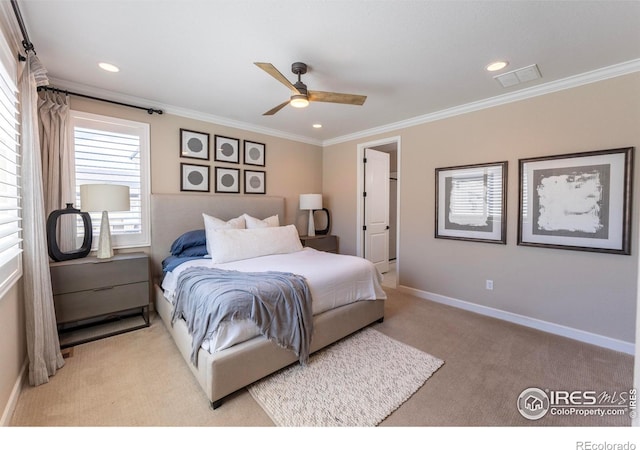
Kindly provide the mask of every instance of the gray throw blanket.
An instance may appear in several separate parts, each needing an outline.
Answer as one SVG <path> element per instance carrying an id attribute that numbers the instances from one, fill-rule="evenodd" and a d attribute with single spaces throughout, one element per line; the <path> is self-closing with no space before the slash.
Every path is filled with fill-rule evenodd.
<path id="1" fill-rule="evenodd" d="M 305 279 L 299 275 L 281 272 L 243 272 L 201 267 L 194 267 L 184 270 L 178 278 L 171 324 L 181 317 L 185 320 L 192 338 L 191 360 L 197 367 L 197 357 L 200 346 L 205 339 L 217 330 L 221 322 L 236 319 L 249 319 L 255 323 L 263 335 L 283 348 L 293 351 L 303 365 L 308 362 L 310 342 L 313 329 L 311 295 Z"/>

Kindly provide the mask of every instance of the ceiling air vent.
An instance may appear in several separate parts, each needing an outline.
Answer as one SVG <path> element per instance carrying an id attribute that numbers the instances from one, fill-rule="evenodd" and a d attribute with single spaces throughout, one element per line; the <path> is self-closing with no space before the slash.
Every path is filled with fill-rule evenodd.
<path id="1" fill-rule="evenodd" d="M 494 76 L 494 78 L 501 86 L 505 88 L 537 79 L 541 78 L 541 74 L 536 64 L 534 64 L 529 66 Z"/>

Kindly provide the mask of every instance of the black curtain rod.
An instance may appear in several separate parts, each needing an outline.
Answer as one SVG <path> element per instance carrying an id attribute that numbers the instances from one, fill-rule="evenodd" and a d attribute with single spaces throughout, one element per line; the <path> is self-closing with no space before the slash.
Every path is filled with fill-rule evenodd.
<path id="1" fill-rule="evenodd" d="M 26 52 L 32 51 L 36 53 L 33 45 L 29 39 L 23 19 L 21 14 L 16 0 L 10 0 L 23 37 L 22 44 Z M 26 58 L 20 54 L 18 54 L 18 59 L 25 62 Z"/>
<path id="2" fill-rule="evenodd" d="M 138 106 L 101 98 L 78 93 L 71 92 L 66 90 L 48 86 L 38 86 L 38 91 L 44 90 L 58 93 L 91 99 L 133 108 L 145 110 L 149 114 L 158 113 L 156 114 L 163 115 L 163 110 Z"/>
<path id="3" fill-rule="evenodd" d="M 158 109 L 143 107 L 105 99 L 87 95 L 76 93 L 47 86 L 38 87 L 38 91 L 45 90 L 81 97 L 110 103 L 133 108 L 145 110 L 150 114 L 156 113 L 162 115 L 163 111 Z M 25 25 L 16 0 L 10 0 L 23 37 L 22 44 L 26 52 L 32 51 L 36 54 L 35 49 L 28 36 Z M 24 61 L 27 59 L 23 55 L 19 54 L 18 55 L 19 60 Z"/>

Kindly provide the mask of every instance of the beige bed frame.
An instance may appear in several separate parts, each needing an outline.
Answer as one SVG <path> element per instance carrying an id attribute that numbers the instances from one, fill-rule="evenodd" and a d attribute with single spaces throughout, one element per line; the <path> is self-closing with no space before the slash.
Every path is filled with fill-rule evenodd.
<path id="1" fill-rule="evenodd" d="M 295 355 L 263 337 L 257 337 L 213 354 L 200 349 L 197 368 L 190 362 L 191 338 L 182 320 L 171 325 L 171 305 L 167 302 L 159 285 L 161 277 L 161 261 L 168 256 L 171 243 L 185 231 L 204 228 L 202 212 L 227 221 L 244 213 L 262 219 L 278 213 L 281 220 L 285 217 L 285 202 L 283 197 L 258 196 L 195 194 L 152 194 L 151 201 L 152 249 L 151 253 L 154 288 L 155 309 L 173 338 L 180 352 L 211 403 L 213 410 L 221 405 L 225 397 L 278 370 L 298 361 Z M 314 316 L 314 332 L 311 344 L 312 353 L 374 322 L 384 320 L 384 300 L 372 300 L 353 303 Z"/>

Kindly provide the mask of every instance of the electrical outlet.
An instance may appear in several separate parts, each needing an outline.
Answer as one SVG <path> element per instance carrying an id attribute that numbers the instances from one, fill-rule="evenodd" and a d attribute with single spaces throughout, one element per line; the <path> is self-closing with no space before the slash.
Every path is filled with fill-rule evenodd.
<path id="1" fill-rule="evenodd" d="M 493 290 L 493 280 L 486 280 L 486 289 L 489 290 Z"/>

